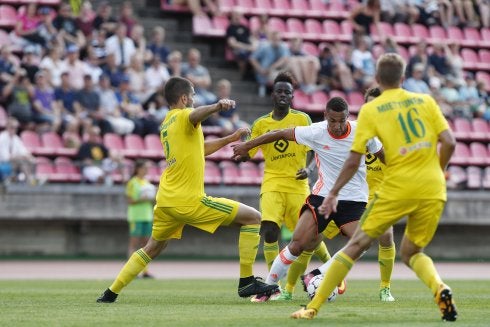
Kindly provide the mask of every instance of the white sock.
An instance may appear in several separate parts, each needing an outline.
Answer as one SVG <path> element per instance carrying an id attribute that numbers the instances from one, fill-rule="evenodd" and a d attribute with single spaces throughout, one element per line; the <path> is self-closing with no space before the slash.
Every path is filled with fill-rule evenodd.
<path id="1" fill-rule="evenodd" d="M 297 256 L 292 255 L 287 246 L 279 253 L 279 254 L 275 259 L 272 265 L 269 273 L 267 277 L 265 282 L 268 284 L 277 284 L 279 280 L 283 278 L 286 274 L 291 263 L 297 259 Z"/>
<path id="2" fill-rule="evenodd" d="M 333 261 L 333 257 L 330 259 L 321 266 L 319 267 L 318 268 L 321 273 L 321 274 L 325 274 L 328 269 Z"/>

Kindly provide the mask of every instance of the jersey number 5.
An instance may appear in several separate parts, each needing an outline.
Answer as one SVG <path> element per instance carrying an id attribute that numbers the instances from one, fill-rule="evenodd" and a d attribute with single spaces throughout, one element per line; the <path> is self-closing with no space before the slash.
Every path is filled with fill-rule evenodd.
<path id="1" fill-rule="evenodd" d="M 404 117 L 402 113 L 398 113 L 398 120 L 400 124 L 404 134 L 405 140 L 407 144 L 412 142 L 412 136 L 417 137 L 415 138 L 420 138 L 424 137 L 426 132 L 424 124 L 420 118 L 418 118 L 419 114 L 416 108 L 410 108 Z"/>

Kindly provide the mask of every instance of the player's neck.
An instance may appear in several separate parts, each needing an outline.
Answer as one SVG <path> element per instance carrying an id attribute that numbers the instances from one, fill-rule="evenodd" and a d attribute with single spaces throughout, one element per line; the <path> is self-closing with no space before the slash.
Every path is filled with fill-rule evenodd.
<path id="1" fill-rule="evenodd" d="M 285 109 L 279 108 L 275 107 L 277 108 L 274 108 L 272 114 L 272 118 L 275 120 L 282 120 L 289 112 L 289 108 Z"/>

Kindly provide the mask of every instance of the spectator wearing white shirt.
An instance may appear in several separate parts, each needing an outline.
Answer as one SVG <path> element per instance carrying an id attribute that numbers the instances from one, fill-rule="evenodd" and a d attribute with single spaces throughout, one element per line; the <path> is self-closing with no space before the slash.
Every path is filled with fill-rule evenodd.
<path id="1" fill-rule="evenodd" d="M 109 54 L 113 53 L 115 56 L 116 64 L 119 66 L 128 66 L 131 58 L 136 51 L 136 48 L 133 40 L 126 36 L 127 34 L 127 28 L 125 24 L 120 23 L 117 28 L 115 34 L 107 39 L 105 44 L 107 53 Z"/>
<path id="2" fill-rule="evenodd" d="M 146 95 L 148 96 L 155 92 L 155 91 L 171 77 L 168 70 L 164 64 L 162 64 L 159 55 L 154 55 L 151 62 L 151 65 L 146 69 L 145 74 Z"/>
<path id="3" fill-rule="evenodd" d="M 63 72 L 63 61 L 61 57 L 62 52 L 60 47 L 55 46 L 51 48 L 46 56 L 42 59 L 40 64 L 40 68 L 45 70 L 49 75 L 49 81 L 52 87 L 59 87 L 61 84 L 61 75 Z"/>
<path id="4" fill-rule="evenodd" d="M 71 85 L 74 89 L 79 90 L 84 86 L 84 76 L 86 72 L 86 64 L 79 59 L 79 48 L 75 45 L 69 45 L 66 50 L 67 54 L 66 58 L 63 62 L 62 71 L 68 72 L 69 74 Z"/>
<path id="5" fill-rule="evenodd" d="M 368 36 L 364 36 L 359 39 L 359 45 L 353 50 L 351 60 L 354 67 L 354 78 L 362 89 L 370 86 L 374 82 L 375 68 L 375 61 L 370 50 L 369 49 L 371 41 Z"/>
<path id="6" fill-rule="evenodd" d="M 423 80 L 425 68 L 424 64 L 418 63 L 413 66 L 412 74 L 409 78 L 405 80 L 403 84 L 403 88 L 411 92 L 420 93 L 431 94 L 430 88 L 427 83 Z"/>

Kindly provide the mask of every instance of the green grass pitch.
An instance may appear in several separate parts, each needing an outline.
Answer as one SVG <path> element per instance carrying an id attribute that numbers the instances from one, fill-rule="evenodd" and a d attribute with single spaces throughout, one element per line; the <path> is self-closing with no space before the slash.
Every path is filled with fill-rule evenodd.
<path id="1" fill-rule="evenodd" d="M 306 294 L 298 287 L 293 301 L 283 302 L 252 303 L 247 299 L 240 299 L 236 293 L 236 280 L 136 280 L 123 291 L 115 304 L 101 304 L 94 302 L 99 294 L 109 285 L 110 281 L 42 281 L 0 281 L 0 326 L 191 326 L 327 326 L 441 326 L 439 311 L 428 290 L 417 280 L 395 280 L 392 284 L 392 292 L 397 301 L 393 303 L 381 303 L 378 299 L 378 281 L 349 280 L 346 294 L 337 297 L 334 303 L 324 305 L 317 318 L 311 321 L 298 321 L 289 318 L 289 314 L 307 302 Z M 458 308 L 459 316 L 455 326 L 490 326 L 490 280 L 480 281 L 468 281 L 454 280 L 446 282 L 452 286 Z"/>

